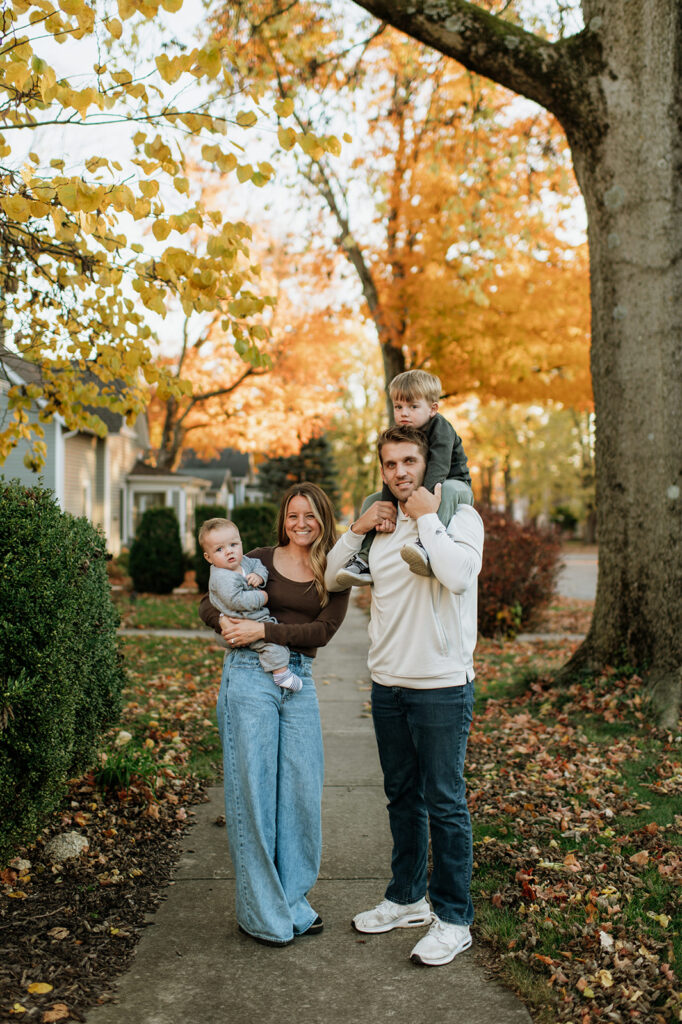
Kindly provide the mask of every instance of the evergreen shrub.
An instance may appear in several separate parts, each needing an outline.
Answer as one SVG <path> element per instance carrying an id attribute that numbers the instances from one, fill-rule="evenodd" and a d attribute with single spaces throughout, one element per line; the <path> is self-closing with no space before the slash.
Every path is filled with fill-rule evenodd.
<path id="1" fill-rule="evenodd" d="M 83 771 L 93 760 L 100 734 L 119 717 L 124 674 L 117 643 L 118 615 L 112 603 L 106 569 L 106 538 L 86 520 L 61 512 L 50 492 L 38 486 L 26 489 L 17 482 L 0 480 L 0 864 L 22 839 L 32 837 L 62 797 L 67 779 Z"/>
<path id="2" fill-rule="evenodd" d="M 129 562 L 129 570 L 134 590 L 138 592 L 161 594 L 167 594 L 184 581 L 185 571 L 185 561 L 181 543 L 177 516 L 172 508 L 156 506 L 145 511 L 130 549 Z"/>
<path id="3" fill-rule="evenodd" d="M 543 529 L 531 524 L 520 524 L 489 508 L 477 508 L 485 524 L 485 536 L 482 571 L 479 577 L 478 598 L 478 629 L 483 636 L 512 635 L 522 630 L 532 629 L 536 624 L 540 613 L 548 604 L 554 592 L 557 577 L 561 564 L 561 551 L 559 535 L 557 529 Z"/>
<path id="4" fill-rule="evenodd" d="M 193 566 L 195 573 L 195 579 L 199 593 L 207 593 L 210 571 L 210 565 L 206 560 L 198 540 L 199 531 L 204 522 L 213 518 L 229 518 L 226 507 L 217 505 L 200 505 L 195 508 L 195 525 L 194 534 L 196 549 L 193 561 Z"/>
<path id="5" fill-rule="evenodd" d="M 257 547 L 270 546 L 277 543 L 276 524 L 279 508 L 276 504 L 266 502 L 261 504 L 249 504 L 238 506 L 233 510 L 230 517 L 240 531 L 243 547 L 245 553 Z"/>

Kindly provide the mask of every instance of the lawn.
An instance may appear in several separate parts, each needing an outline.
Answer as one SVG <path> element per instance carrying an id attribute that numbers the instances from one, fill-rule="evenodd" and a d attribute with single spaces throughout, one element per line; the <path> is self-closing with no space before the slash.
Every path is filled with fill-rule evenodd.
<path id="1" fill-rule="evenodd" d="M 630 671 L 610 670 L 595 680 L 562 691 L 555 688 L 548 670 L 563 663 L 571 647 L 560 641 L 529 644 L 483 641 L 477 653 L 478 707 L 468 753 L 469 800 L 475 832 L 474 898 L 477 911 L 476 932 L 500 953 L 503 977 L 526 999 L 538 1024 L 639 1021 L 648 1024 L 682 1021 L 682 737 L 657 730 L 650 723 L 641 679 Z"/>

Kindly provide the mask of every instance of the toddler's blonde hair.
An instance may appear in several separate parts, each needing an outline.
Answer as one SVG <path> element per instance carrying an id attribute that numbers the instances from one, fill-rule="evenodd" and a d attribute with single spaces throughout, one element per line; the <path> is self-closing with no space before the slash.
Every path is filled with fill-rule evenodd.
<path id="1" fill-rule="evenodd" d="M 422 370 L 409 370 L 397 375 L 389 384 L 389 394 L 392 401 L 399 399 L 408 402 L 423 399 L 431 404 L 438 401 L 442 392 L 441 380 L 436 376 Z"/>

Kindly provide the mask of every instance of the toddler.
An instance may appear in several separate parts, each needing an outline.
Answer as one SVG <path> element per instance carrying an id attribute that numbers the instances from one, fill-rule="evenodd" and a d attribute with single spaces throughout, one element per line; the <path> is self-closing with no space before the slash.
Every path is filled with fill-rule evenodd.
<path id="1" fill-rule="evenodd" d="M 392 400 L 396 425 L 417 427 L 425 433 L 428 441 L 429 451 L 423 486 L 432 492 L 437 482 L 442 484 L 441 500 L 438 512 L 439 519 L 447 527 L 459 503 L 473 505 L 473 495 L 467 461 L 460 438 L 451 425 L 438 411 L 438 400 L 442 391 L 440 378 L 421 370 L 410 370 L 396 376 L 389 385 L 389 394 Z M 372 581 L 369 565 L 369 548 L 377 532 L 373 530 L 366 534 L 361 549 L 336 576 L 336 583 L 342 587 L 371 585 Z M 428 555 L 420 541 L 402 546 L 401 555 L 415 574 L 426 576 L 432 575 Z M 397 506 L 397 500 L 385 483 L 382 491 L 368 497 L 361 508 L 363 512 L 377 500 L 390 501 Z"/>
<path id="2" fill-rule="evenodd" d="M 268 572 L 261 561 L 243 555 L 243 548 L 238 528 L 230 520 L 215 517 L 203 523 L 199 531 L 198 540 L 206 559 L 211 565 L 209 584 L 209 595 L 211 603 L 225 615 L 261 621 L 276 621 L 270 614 L 266 606 L 267 594 L 261 589 L 267 581 Z M 250 643 L 249 647 L 259 653 L 259 660 L 264 671 L 272 673 L 275 683 L 282 688 L 297 692 L 302 688 L 302 680 L 289 669 L 289 648 L 260 639 Z"/>

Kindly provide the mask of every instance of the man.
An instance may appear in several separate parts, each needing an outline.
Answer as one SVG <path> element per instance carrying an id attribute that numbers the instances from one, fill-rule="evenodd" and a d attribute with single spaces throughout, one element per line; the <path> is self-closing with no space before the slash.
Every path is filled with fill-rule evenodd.
<path id="1" fill-rule="evenodd" d="M 390 427 L 377 439 L 382 478 L 399 502 L 394 532 L 384 532 L 390 503 L 374 502 L 329 551 L 325 583 L 330 590 L 338 589 L 336 573 L 360 547 L 366 531 L 380 527 L 369 554 L 372 579 L 369 665 L 372 681 L 372 710 L 393 838 L 392 879 L 379 906 L 356 915 L 352 926 L 362 933 L 387 932 L 395 927 L 431 926 L 411 952 L 413 962 L 434 967 L 448 963 L 471 945 L 470 925 L 474 917 L 469 887 L 472 867 L 472 838 L 463 773 L 466 746 L 473 708 L 473 651 L 476 640 L 477 579 L 482 560 L 483 524 L 472 506 L 461 505 L 446 528 L 438 520 L 440 484 L 433 495 L 422 486 L 428 450 L 424 433 L 412 427 Z M 428 578 L 411 573 L 400 552 L 405 547 L 420 540 L 428 554 L 434 576 Z M 426 899 L 429 825 L 431 834 L 433 866 Z"/>

